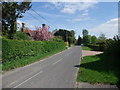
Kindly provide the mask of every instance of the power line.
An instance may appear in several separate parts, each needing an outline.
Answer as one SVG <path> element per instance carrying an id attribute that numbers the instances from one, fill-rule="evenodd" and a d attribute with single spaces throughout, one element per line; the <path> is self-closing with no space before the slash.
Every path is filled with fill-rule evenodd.
<path id="1" fill-rule="evenodd" d="M 33 17 L 33 18 L 42 23 L 41 21 L 30 13 L 26 12 Z"/>
<path id="2" fill-rule="evenodd" d="M 57 27 L 49 21 L 37 12 L 35 10 L 31 9 L 31 10 L 41 17 L 43 19 L 54 27 Z"/>

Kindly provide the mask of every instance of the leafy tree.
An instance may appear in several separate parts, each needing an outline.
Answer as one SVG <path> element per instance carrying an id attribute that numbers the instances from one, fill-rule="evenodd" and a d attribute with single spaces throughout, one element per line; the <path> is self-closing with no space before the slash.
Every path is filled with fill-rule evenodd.
<path id="1" fill-rule="evenodd" d="M 87 31 L 89 30 L 83 29 L 82 33 L 84 38 L 86 36 L 87 36 L 89 32 Z"/>
<path id="2" fill-rule="evenodd" d="M 115 57 L 119 58 L 120 54 L 120 36 L 117 35 L 116 37 L 115 35 L 113 39 L 107 39 L 105 45 L 105 53 L 109 55 L 115 56 Z M 119 60 L 119 62 L 120 62 L 120 61 Z"/>
<path id="3" fill-rule="evenodd" d="M 104 51 L 106 40 L 105 34 L 101 34 L 99 37 L 99 43 L 98 41 L 100 51 Z"/>
<path id="4" fill-rule="evenodd" d="M 78 35 L 77 45 L 81 45 L 82 43 L 82 38 L 79 36 Z"/>
<path id="5" fill-rule="evenodd" d="M 101 34 L 99 37 L 99 42 L 105 42 L 106 39 L 105 34 Z"/>
<path id="6" fill-rule="evenodd" d="M 56 36 L 61 36 L 64 41 L 65 42 L 69 42 L 69 44 L 74 44 L 75 42 L 75 32 L 73 30 L 69 31 L 64 29 L 60 29 L 53 34 Z"/>
<path id="7" fill-rule="evenodd" d="M 91 36 L 91 44 L 95 45 L 98 41 L 97 37 L 95 36 Z"/>
<path id="8" fill-rule="evenodd" d="M 10 39 L 13 39 L 14 34 L 16 33 L 17 27 L 17 23 L 16 22 L 18 18 L 22 18 L 23 17 L 23 13 L 24 13 L 31 8 L 31 2 L 26 2 L 22 1 L 24 2 L 2 2 L 2 29 L 3 35 L 7 35 L 8 34 Z"/>
<path id="9" fill-rule="evenodd" d="M 91 35 L 87 35 L 83 37 L 83 44 L 87 45 L 91 43 Z"/>

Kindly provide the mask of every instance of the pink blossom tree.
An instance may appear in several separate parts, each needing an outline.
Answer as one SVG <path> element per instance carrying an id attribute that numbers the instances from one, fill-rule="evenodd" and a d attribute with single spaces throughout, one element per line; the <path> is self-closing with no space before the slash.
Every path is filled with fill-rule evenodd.
<path id="1" fill-rule="evenodd" d="M 50 40 L 54 37 L 52 33 L 50 31 L 49 33 L 49 28 L 51 27 L 44 25 L 46 24 L 42 24 L 42 28 L 40 27 L 36 27 L 36 29 L 37 29 L 35 34 L 34 37 L 35 40 L 41 40 L 41 41 L 45 40 L 49 41 Z"/>

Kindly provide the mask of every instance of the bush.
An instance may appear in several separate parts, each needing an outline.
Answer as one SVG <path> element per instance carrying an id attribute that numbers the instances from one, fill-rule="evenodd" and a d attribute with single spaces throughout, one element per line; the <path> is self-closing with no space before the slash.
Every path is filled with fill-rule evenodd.
<path id="1" fill-rule="evenodd" d="M 52 52 L 56 50 L 64 50 L 66 45 L 65 44 L 64 42 L 47 41 L 35 41 L 19 40 L 13 40 L 3 39 L 3 44 L 2 42 L 3 46 L 2 44 L 3 47 L 2 56 L 3 61 L 1 62 L 4 63 L 8 61 L 19 59 L 20 59 L 27 56 L 33 56 L 42 55 L 48 52 Z"/>
<path id="2" fill-rule="evenodd" d="M 51 40 L 59 42 L 64 42 L 61 36 L 56 36 Z"/>
<path id="3" fill-rule="evenodd" d="M 111 39 L 107 40 L 106 39 L 106 43 L 105 52 L 106 54 L 118 57 L 120 56 L 120 36 L 115 36 L 112 41 Z"/>
<path id="4" fill-rule="evenodd" d="M 19 31 L 14 35 L 14 39 L 19 40 L 30 40 L 29 36 L 25 33 L 20 31 Z"/>

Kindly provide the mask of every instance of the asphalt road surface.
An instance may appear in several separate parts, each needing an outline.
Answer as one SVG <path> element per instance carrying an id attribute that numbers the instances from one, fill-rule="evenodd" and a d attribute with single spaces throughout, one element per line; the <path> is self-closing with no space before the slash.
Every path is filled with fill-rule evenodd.
<path id="1" fill-rule="evenodd" d="M 77 70 L 77 66 L 76 68 L 75 65 L 79 65 L 80 59 L 80 58 L 82 55 L 82 50 L 80 46 L 76 46 L 54 55 L 42 60 L 26 66 L 21 68 L 16 69 L 12 71 L 6 72 L 2 77 L 2 88 L 35 88 L 74 88 L 76 83 Z"/>

